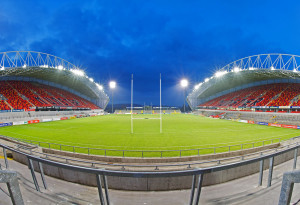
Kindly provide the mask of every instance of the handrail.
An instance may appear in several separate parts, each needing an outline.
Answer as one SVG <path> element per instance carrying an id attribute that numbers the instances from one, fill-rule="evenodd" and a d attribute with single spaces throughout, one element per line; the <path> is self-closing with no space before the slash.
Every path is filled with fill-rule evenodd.
<path id="1" fill-rule="evenodd" d="M 74 162 L 81 163 L 90 164 L 89 168 L 90 167 L 94 167 L 97 165 L 107 166 L 112 167 L 121 167 L 122 170 L 125 170 L 125 168 L 154 168 L 154 170 L 159 170 L 159 168 L 166 167 L 181 167 L 185 166 L 191 170 L 191 166 L 206 164 L 212 163 L 216 163 L 216 165 L 220 165 L 222 161 L 235 160 L 243 161 L 248 157 L 255 156 L 259 154 L 261 156 L 266 156 L 265 153 L 275 152 L 276 153 L 280 149 L 290 148 L 292 146 L 296 146 L 299 144 L 298 142 L 286 145 L 279 148 L 270 149 L 258 152 L 243 155 L 243 156 L 228 157 L 226 158 L 211 160 L 197 162 L 197 161 L 182 163 L 178 163 L 172 164 L 168 163 L 164 164 L 158 163 L 160 164 L 122 164 L 114 163 L 114 164 L 102 162 L 88 161 L 70 158 L 55 155 L 43 153 L 35 151 L 30 150 L 30 154 L 43 155 L 45 159 L 49 159 L 49 157 L 54 158 L 65 161 L 68 163 Z M 27 151 L 29 150 L 24 147 L 22 149 Z M 20 151 L 20 147 L 18 145 L 17 149 Z"/>
<path id="2" fill-rule="evenodd" d="M 203 168 L 197 168 L 188 170 L 170 171 L 132 171 L 116 170 L 98 169 L 100 168 L 85 167 L 77 165 L 66 164 L 61 162 L 54 161 L 36 156 L 17 150 L 6 145 L 0 144 L 0 147 L 25 156 L 35 161 L 54 166 L 57 166 L 61 168 L 72 169 L 72 170 L 85 172 L 102 174 L 110 176 L 134 177 L 162 177 L 169 176 L 167 177 L 178 176 L 186 176 L 198 174 L 214 172 L 223 170 L 237 167 L 249 164 L 274 157 L 293 150 L 299 148 L 300 144 L 298 143 L 294 146 L 287 148 L 287 149 L 270 154 L 263 155 L 256 158 L 250 159 L 224 165 L 220 165 L 211 167 Z"/>
<path id="3" fill-rule="evenodd" d="M 152 158 L 150 157 L 146 157 L 145 154 L 150 153 L 156 153 L 158 157 L 162 158 L 169 157 L 195 156 L 199 156 L 204 154 L 227 153 L 232 151 L 245 150 L 245 146 L 250 146 L 250 148 L 259 147 L 263 147 L 268 144 L 273 144 L 275 140 L 278 143 L 282 142 L 281 138 L 276 138 L 267 140 L 259 141 L 248 143 L 237 144 L 225 146 L 212 147 L 204 148 L 182 149 L 172 150 L 133 150 L 111 149 L 95 148 L 67 145 L 55 143 L 43 142 L 39 141 L 22 139 L 16 138 L 0 135 L 0 137 L 36 145 L 40 146 L 44 144 L 48 146 L 41 146 L 52 150 L 51 145 L 60 147 L 54 150 L 66 151 L 70 151 L 70 149 L 74 153 L 84 153 L 90 155 L 90 154 L 104 156 L 116 156 L 129 157 Z M 76 149 L 83 149 L 87 152 L 76 152 Z M 193 152 L 197 154 L 184 155 L 185 152 Z M 227 149 L 223 152 L 218 151 L 218 149 Z M 262 146 L 255 146 L 255 144 L 262 144 Z M 70 148 L 68 149 L 62 149 L 65 147 Z M 240 149 L 231 149 L 238 147 Z M 109 154 L 109 152 L 113 152 L 114 154 Z M 113 155 L 116 153 L 120 155 Z M 90 152 L 94 151 L 94 153 Z M 300 137 L 299 136 L 294 138 Z M 209 152 L 204 152 L 207 151 Z"/>

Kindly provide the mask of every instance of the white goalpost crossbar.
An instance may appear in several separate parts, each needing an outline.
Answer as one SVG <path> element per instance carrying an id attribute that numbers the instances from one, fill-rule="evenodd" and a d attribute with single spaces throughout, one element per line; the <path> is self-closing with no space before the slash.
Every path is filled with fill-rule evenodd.
<path id="1" fill-rule="evenodd" d="M 161 73 L 160 76 L 160 117 L 158 118 L 134 118 L 133 115 L 133 75 L 132 73 L 131 84 L 131 133 L 133 133 L 133 120 L 142 120 L 147 119 L 156 120 L 160 120 L 160 133 L 162 133 L 162 109 L 161 111 L 162 106 L 161 103 L 162 105 L 161 96 Z"/>

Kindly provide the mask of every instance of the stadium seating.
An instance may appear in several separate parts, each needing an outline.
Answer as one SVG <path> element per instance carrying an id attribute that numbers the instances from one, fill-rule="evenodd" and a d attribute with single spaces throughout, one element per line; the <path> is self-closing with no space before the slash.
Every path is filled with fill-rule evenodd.
<path id="1" fill-rule="evenodd" d="M 82 98 L 64 90 L 50 86 L 36 83 L 19 81 L 0 81 L 0 110 L 21 109 L 27 110 L 33 107 L 47 107 L 58 106 L 63 107 L 99 109 L 99 107 L 88 101 Z"/>
<path id="2" fill-rule="evenodd" d="M 233 92 L 216 98 L 200 105 L 199 106 L 223 107 L 231 107 L 235 108 L 240 107 L 265 106 L 300 106 L 300 102 L 299 98 L 300 94 L 300 84 L 290 83 L 291 84 L 285 83 L 276 83 L 278 84 L 273 84 L 257 86 Z"/>

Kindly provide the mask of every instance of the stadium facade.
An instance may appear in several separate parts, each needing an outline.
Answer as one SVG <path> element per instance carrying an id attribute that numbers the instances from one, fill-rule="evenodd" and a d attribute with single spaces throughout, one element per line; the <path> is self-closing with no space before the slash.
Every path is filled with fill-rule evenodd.
<path id="1" fill-rule="evenodd" d="M 300 56 L 287 54 L 261 54 L 243 58 L 230 63 L 222 68 L 211 77 L 196 85 L 192 92 L 187 97 L 188 104 L 193 110 L 197 110 L 199 108 L 220 109 L 251 109 L 255 110 L 264 109 L 272 109 L 276 111 L 280 109 L 287 109 L 291 110 L 300 109 L 299 104 L 299 100 L 300 94 L 298 86 L 300 85 L 300 73 L 299 69 L 300 61 Z M 241 96 L 240 101 L 235 97 Z M 264 99 L 268 95 L 268 100 Z M 254 92 L 260 90 L 262 92 Z"/>
<path id="2" fill-rule="evenodd" d="M 103 86 L 93 81 L 93 78 L 87 76 L 83 71 L 73 64 L 59 57 L 44 53 L 31 51 L 12 51 L 10 52 L 4 52 L 0 53 L 0 82 L 4 92 L 0 92 L 0 98 L 2 106 L 2 110 L 21 110 L 17 108 L 30 108 L 32 110 L 37 109 L 41 110 L 46 109 L 59 110 L 74 109 L 78 110 L 85 109 L 105 109 L 109 101 L 109 98 L 105 92 Z M 13 96 L 20 99 L 13 101 Z M 18 106 L 23 103 L 26 106 Z M 11 92 L 4 91 L 8 89 Z"/>

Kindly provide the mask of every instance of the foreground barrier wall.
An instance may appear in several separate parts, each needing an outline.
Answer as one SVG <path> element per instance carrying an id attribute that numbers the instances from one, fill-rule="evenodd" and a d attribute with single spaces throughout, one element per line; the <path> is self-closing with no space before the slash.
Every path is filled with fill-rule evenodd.
<path id="1" fill-rule="evenodd" d="M 91 110 L 87 111 L 41 111 L 23 112 L 12 112 L 0 113 L 0 122 L 7 122 L 5 121 L 10 120 L 19 121 L 16 119 L 28 118 L 32 118 L 56 116 L 62 116 L 75 115 L 86 114 L 99 113 L 103 113 L 103 110 Z"/>
<path id="2" fill-rule="evenodd" d="M 182 189 L 189 189 L 191 186 L 192 178 L 191 176 L 177 177 L 153 178 L 142 178 L 120 177 L 116 177 L 108 176 L 109 188 L 114 189 L 124 190 L 145 191 L 171 190 Z M 259 161 L 251 164 L 225 170 L 205 174 L 203 180 L 203 186 L 213 185 L 229 181 L 235 179 L 253 174 L 259 172 Z M 51 166 L 47 165 L 43 165 L 44 173 L 50 176 L 72 182 L 92 186 L 96 186 L 96 177 L 95 175 Z M 294 158 L 294 152 L 292 151 L 288 152 L 275 157 L 274 162 L 274 166 Z M 27 158 L 24 156 L 13 152 L 13 158 L 17 161 L 27 165 L 28 163 Z M 269 158 L 264 161 L 264 169 L 267 169 L 269 165 Z M 35 169 L 38 170 L 38 166 L 36 162 L 34 162 Z M 300 152 L 297 154 L 300 155 Z"/>

